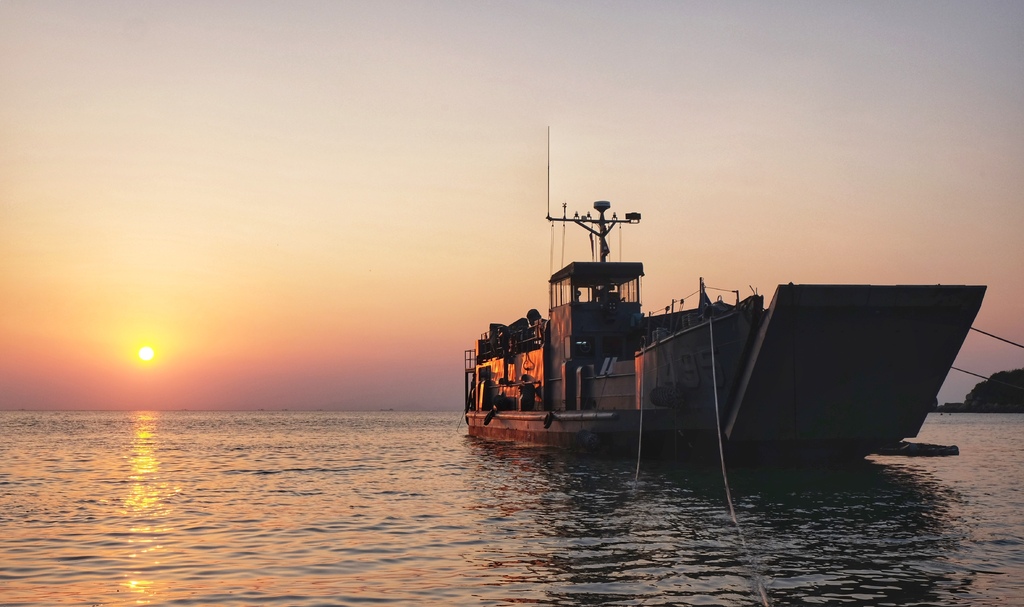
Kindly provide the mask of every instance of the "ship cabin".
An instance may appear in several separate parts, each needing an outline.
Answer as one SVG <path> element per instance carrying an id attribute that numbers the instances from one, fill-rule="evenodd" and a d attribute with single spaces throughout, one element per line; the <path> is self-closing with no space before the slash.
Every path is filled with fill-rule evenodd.
<path id="1" fill-rule="evenodd" d="M 635 408 L 635 372 L 633 359 L 643 337 L 640 289 L 643 266 L 640 262 L 573 262 L 551 276 L 550 283 L 550 317 L 545 348 L 545 369 L 544 402 L 552 410 L 570 410 Z"/>

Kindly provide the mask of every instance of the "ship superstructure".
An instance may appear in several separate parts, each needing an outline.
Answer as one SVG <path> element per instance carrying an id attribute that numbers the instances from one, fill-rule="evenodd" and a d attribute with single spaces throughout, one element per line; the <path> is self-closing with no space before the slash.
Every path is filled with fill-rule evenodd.
<path id="1" fill-rule="evenodd" d="M 611 204 L 602 200 L 593 205 L 599 216 L 547 217 L 552 221 L 572 222 L 589 231 L 600 261 L 572 262 L 550 276 L 548 318 L 534 310 L 510 324 L 492 324 L 466 355 L 466 419 L 471 436 L 635 454 L 642 440 L 644 454 L 681 459 L 717 454 L 719 432 L 729 459 L 750 462 L 851 460 L 917 434 L 980 308 L 985 286 L 779 285 L 768 309 L 758 293 L 732 303 L 711 300 L 701 278 L 696 306 L 644 316 L 641 306 L 642 263 L 608 261 L 607 235 L 615 224 L 640 222 L 638 212 L 605 218 Z"/>

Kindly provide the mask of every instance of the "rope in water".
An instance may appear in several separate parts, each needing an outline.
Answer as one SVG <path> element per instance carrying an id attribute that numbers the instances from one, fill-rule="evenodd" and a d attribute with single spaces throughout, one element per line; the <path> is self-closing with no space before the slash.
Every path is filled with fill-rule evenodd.
<path id="1" fill-rule="evenodd" d="M 729 511 L 744 551 L 750 561 L 750 553 L 735 512 L 728 480 L 725 461 L 720 419 L 715 358 L 715 349 L 713 329 L 713 318 L 709 318 L 709 329 L 711 349 L 712 387 L 714 395 L 716 428 L 718 437 L 718 443 L 721 466 Z M 754 570 L 754 581 L 764 607 L 770 607 L 771 603 L 760 575 Z"/>
<path id="2" fill-rule="evenodd" d="M 642 444 L 643 418 L 643 375 L 641 371 L 639 381 L 639 406 L 640 410 L 639 417 L 639 427 L 638 444 L 637 461 L 634 482 L 634 488 L 638 487 L 638 480 L 640 468 Z"/>

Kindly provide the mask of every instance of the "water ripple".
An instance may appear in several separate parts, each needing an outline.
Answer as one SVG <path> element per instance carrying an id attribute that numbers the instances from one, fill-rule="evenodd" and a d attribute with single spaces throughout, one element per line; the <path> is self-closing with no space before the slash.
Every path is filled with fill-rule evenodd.
<path id="1" fill-rule="evenodd" d="M 140 413 L 1 412 L 0 481 L 0 605 L 361 605 L 365 604 L 594 605 L 758 605 L 754 579 L 764 582 L 775 605 L 990 605 L 1024 603 L 1024 496 L 1020 467 L 1008 453 L 1024 451 L 1024 416 L 931 418 L 922 440 L 960 444 L 961 457 L 926 460 L 878 458 L 848 470 L 735 470 L 730 483 L 749 550 L 740 545 L 726 508 L 720 472 L 714 468 L 679 468 L 644 462 L 639 484 L 633 482 L 635 462 L 595 459 L 549 449 L 480 441 L 454 433 L 451 414 L 286 412 L 222 413 Z"/>

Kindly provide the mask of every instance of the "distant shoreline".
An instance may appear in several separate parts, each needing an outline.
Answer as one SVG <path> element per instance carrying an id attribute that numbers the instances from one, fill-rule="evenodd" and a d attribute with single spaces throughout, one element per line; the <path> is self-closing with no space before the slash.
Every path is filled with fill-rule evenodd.
<path id="1" fill-rule="evenodd" d="M 1016 404 L 981 403 L 977 404 L 955 403 L 946 403 L 935 408 L 935 412 L 946 413 L 1024 413 L 1024 405 Z"/>

